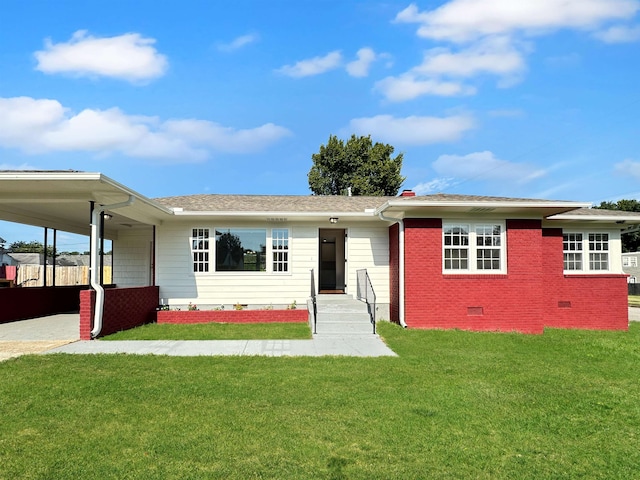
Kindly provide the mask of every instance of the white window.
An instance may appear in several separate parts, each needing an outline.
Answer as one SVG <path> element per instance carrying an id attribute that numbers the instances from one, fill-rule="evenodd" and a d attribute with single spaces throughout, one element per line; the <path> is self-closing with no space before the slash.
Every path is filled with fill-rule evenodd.
<path id="1" fill-rule="evenodd" d="M 192 231 L 191 245 L 193 264 L 193 272 L 209 272 L 209 228 L 194 228 Z"/>
<path id="2" fill-rule="evenodd" d="M 609 254 L 609 233 L 595 233 L 565 232 L 563 235 L 563 244 L 564 268 L 565 272 L 573 272 L 575 273 L 593 271 L 608 271 L 610 263 Z"/>
<path id="3" fill-rule="evenodd" d="M 494 273 L 503 272 L 505 268 L 505 255 L 504 226 L 499 223 L 481 223 L 475 224 L 453 223 L 444 223 L 443 228 L 443 270 L 448 273 Z"/>
<path id="4" fill-rule="evenodd" d="M 266 272 L 266 229 L 238 228 L 217 228 L 215 231 L 215 241 L 216 255 L 215 268 L 216 272 Z"/>
<path id="5" fill-rule="evenodd" d="M 191 245 L 193 272 L 199 273 L 218 272 L 257 272 L 290 273 L 289 234 L 289 228 L 276 228 L 271 230 L 271 236 L 267 237 L 268 229 L 264 228 L 235 228 L 214 228 L 215 236 L 210 236 L 210 228 L 192 228 Z"/>
<path id="6" fill-rule="evenodd" d="M 564 233 L 563 236 L 564 270 L 567 271 L 577 270 L 579 271 L 583 269 L 582 248 L 583 250 L 583 238 L 582 233 Z"/>
<path id="7" fill-rule="evenodd" d="M 280 229 L 272 229 L 272 257 L 273 261 L 272 266 L 272 271 L 277 273 L 282 272 L 289 272 L 289 233 L 288 229 L 278 228 Z"/>
<path id="8" fill-rule="evenodd" d="M 609 260 L 608 261 L 609 239 L 609 235 L 606 233 L 589 233 L 589 270 L 608 270 Z"/>
<path id="9" fill-rule="evenodd" d="M 625 256 L 623 256 L 623 266 L 626 267 L 637 267 L 637 257 Z"/>
<path id="10" fill-rule="evenodd" d="M 469 226 L 461 224 L 455 225 L 443 225 L 444 260 L 444 270 L 468 270 L 469 254 Z"/>

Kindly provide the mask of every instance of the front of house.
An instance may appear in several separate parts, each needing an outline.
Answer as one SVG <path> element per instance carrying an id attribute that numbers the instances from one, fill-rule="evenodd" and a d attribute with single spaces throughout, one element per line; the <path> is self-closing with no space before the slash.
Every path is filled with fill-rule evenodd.
<path id="1" fill-rule="evenodd" d="M 624 229 L 640 223 L 640 214 L 590 209 L 588 203 L 440 194 L 419 197 L 408 191 L 397 197 L 202 195 L 149 199 L 101 175 L 78 172 L 0 172 L 0 186 L 8 186 L 0 196 L 33 188 L 42 193 L 46 185 L 58 199 L 72 193 L 78 209 L 97 205 L 110 215 L 103 228 L 104 236 L 113 240 L 113 282 L 119 287 L 159 286 L 159 303 L 184 310 L 191 302 L 201 309 L 218 309 L 241 305 L 248 309 L 305 306 L 311 292 L 356 295 L 358 271 L 366 270 L 377 297 L 377 318 L 388 319 L 411 328 L 444 328 L 541 333 L 545 327 L 627 329 L 627 278 L 621 267 L 621 236 Z M 58 222 L 68 228 L 80 214 L 69 209 L 67 221 Z M 17 193 L 15 213 L 24 208 Z M 21 222 L 17 213 L 1 218 Z M 45 221 L 45 203 L 39 218 Z"/>

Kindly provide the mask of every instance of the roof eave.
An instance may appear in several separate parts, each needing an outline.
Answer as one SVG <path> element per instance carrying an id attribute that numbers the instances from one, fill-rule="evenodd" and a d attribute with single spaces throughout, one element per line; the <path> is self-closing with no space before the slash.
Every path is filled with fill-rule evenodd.
<path id="1" fill-rule="evenodd" d="M 456 201 L 411 200 L 409 201 L 400 199 L 387 201 L 375 211 L 376 216 L 389 210 L 389 211 L 400 212 L 419 208 L 437 210 L 486 209 L 490 209 L 497 213 L 516 210 L 533 210 L 550 211 L 549 215 L 555 215 L 583 208 L 591 207 L 592 203 L 579 202 L 528 201 L 484 201 L 480 200 Z"/>
<path id="2" fill-rule="evenodd" d="M 188 217 L 238 217 L 251 218 L 255 217 L 276 218 L 286 217 L 287 218 L 299 218 L 312 217 L 316 218 L 327 217 L 337 217 L 358 218 L 371 219 L 375 218 L 374 211 L 357 212 L 331 211 L 316 212 L 268 211 L 203 211 L 172 209 L 172 213 L 177 217 L 183 216 Z"/>

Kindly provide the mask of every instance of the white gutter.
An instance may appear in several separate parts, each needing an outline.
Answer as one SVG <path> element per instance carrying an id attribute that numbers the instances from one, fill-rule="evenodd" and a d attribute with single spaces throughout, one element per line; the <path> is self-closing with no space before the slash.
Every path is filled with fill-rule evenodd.
<path id="1" fill-rule="evenodd" d="M 387 221 L 399 224 L 399 320 L 400 324 L 403 328 L 407 328 L 407 325 L 405 321 L 405 282 L 404 278 L 405 270 L 405 249 L 404 234 L 405 232 L 404 219 L 399 219 L 391 217 L 386 217 L 382 211 L 377 214 L 381 220 Z"/>
<path id="2" fill-rule="evenodd" d="M 101 205 L 93 209 L 91 220 L 91 248 L 90 271 L 90 282 L 91 286 L 96 292 L 93 328 L 91 332 L 91 337 L 96 338 L 100 333 L 102 329 L 102 325 L 104 304 L 104 290 L 98 279 L 99 243 L 99 238 L 103 233 L 99 232 L 100 218 L 104 211 L 125 207 L 131 205 L 134 201 L 135 197 L 132 194 L 127 201 L 109 205 Z"/>

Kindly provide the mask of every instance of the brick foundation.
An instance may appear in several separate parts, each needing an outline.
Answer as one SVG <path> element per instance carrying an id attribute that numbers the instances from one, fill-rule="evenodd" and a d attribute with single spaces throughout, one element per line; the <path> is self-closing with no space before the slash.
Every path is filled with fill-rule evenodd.
<path id="1" fill-rule="evenodd" d="M 304 309 L 297 309 L 293 310 L 227 310 L 179 311 L 157 311 L 157 323 L 185 324 L 204 323 L 274 323 L 279 322 L 302 323 L 308 322 L 308 312 Z"/>
<path id="2" fill-rule="evenodd" d="M 149 287 L 115 288 L 105 289 L 105 293 L 103 317 L 103 326 L 99 337 L 138 326 L 155 321 L 155 314 L 159 299 L 159 286 Z M 95 290 L 85 290 L 80 293 L 80 339 L 85 340 L 91 339 L 91 331 L 93 327 L 93 322 L 95 299 Z"/>

